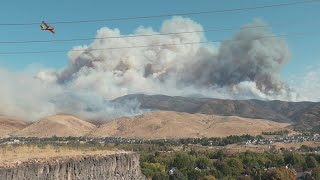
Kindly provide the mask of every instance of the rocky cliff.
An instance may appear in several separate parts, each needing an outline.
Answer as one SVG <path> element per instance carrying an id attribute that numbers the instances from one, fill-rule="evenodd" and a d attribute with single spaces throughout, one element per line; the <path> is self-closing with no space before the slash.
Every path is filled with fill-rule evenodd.
<path id="1" fill-rule="evenodd" d="M 69 180 L 138 180 L 142 180 L 146 179 L 141 173 L 139 163 L 139 155 L 132 153 L 118 153 L 120 154 L 106 155 L 96 155 L 65 158 L 56 158 L 48 160 L 32 160 L 32 161 L 16 163 L 15 165 L 11 166 L 4 167 L 0 167 L 0 179 L 3 180 Z"/>

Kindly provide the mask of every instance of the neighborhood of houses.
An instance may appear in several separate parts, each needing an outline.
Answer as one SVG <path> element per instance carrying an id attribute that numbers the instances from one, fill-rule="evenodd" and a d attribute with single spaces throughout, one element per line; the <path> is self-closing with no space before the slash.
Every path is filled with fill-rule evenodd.
<path id="1" fill-rule="evenodd" d="M 256 138 L 252 140 L 248 140 L 244 142 L 247 145 L 251 144 L 258 145 L 272 144 L 276 142 L 291 143 L 303 142 L 310 141 L 319 141 L 320 139 L 320 135 L 318 134 L 312 134 L 308 135 L 300 135 L 284 137 L 280 137 L 268 138 L 260 139 Z"/>
<path id="2" fill-rule="evenodd" d="M 30 142 L 56 142 L 60 143 L 77 142 L 81 143 L 92 142 L 106 143 L 129 144 L 167 144 L 171 145 L 192 144 L 201 144 L 205 146 L 221 146 L 229 144 L 234 144 L 257 145 L 270 145 L 276 142 L 289 143 L 294 143 L 310 141 L 320 141 L 320 134 L 299 134 L 301 135 L 288 136 L 284 137 L 284 136 L 267 137 L 257 136 L 255 137 L 247 135 L 241 136 L 233 136 L 222 138 L 199 138 L 177 139 L 162 139 L 152 140 L 134 139 L 130 139 L 118 137 L 57 137 L 55 136 L 46 138 L 32 137 L 14 137 L 0 138 L 0 144 L 8 144 Z M 229 140 L 232 139 L 232 141 Z"/>

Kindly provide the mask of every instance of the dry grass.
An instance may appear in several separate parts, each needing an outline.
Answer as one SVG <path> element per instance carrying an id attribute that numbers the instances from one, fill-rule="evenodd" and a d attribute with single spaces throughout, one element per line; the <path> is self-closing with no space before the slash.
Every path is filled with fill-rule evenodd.
<path id="1" fill-rule="evenodd" d="M 247 151 L 260 152 L 268 151 L 272 148 L 277 149 L 275 150 L 280 150 L 280 148 L 291 149 L 298 150 L 302 145 L 306 145 L 310 147 L 316 147 L 320 146 L 320 142 L 312 141 L 308 141 L 304 142 L 286 143 L 278 142 L 268 145 L 240 145 L 234 144 L 225 146 L 224 148 L 229 152 L 234 152 L 232 153 L 239 152 L 243 152 Z"/>
<path id="2" fill-rule="evenodd" d="M 88 155 L 107 155 L 119 153 L 125 153 L 124 151 L 114 150 L 97 150 L 93 148 L 79 149 L 75 149 L 64 147 L 59 147 L 49 146 L 49 145 L 42 148 L 39 147 L 34 145 L 30 146 L 26 146 L 22 145 L 18 146 L 14 146 L 8 145 L 10 146 L 5 146 L 0 149 L 0 167 L 6 166 L 10 166 L 22 163 L 22 162 L 26 162 L 30 160 L 36 159 L 37 161 L 41 161 L 50 160 L 56 158 L 74 157 Z"/>
<path id="3" fill-rule="evenodd" d="M 10 135 L 10 134 L 18 131 L 26 127 L 27 125 L 27 123 L 16 119 L 0 116 L 0 137 L 6 137 Z"/>
<path id="4" fill-rule="evenodd" d="M 16 136 L 27 137 L 51 137 L 55 135 L 61 137 L 66 137 L 71 136 L 76 137 L 83 136 L 89 133 L 96 128 L 96 126 L 90 123 L 73 116 L 69 115 L 54 115 L 56 116 L 51 116 L 43 119 L 37 122 L 36 122 L 29 126 L 14 134 L 12 134 Z"/>
<path id="5" fill-rule="evenodd" d="M 194 114 L 166 111 L 159 112 L 154 112 L 134 117 L 130 117 L 120 118 L 110 122 L 108 122 L 96 130 L 90 135 L 95 136 L 109 136 L 131 138 L 156 139 L 163 138 L 178 138 L 201 137 L 223 137 L 231 135 L 244 135 L 242 134 L 258 135 L 265 131 L 275 131 L 284 130 L 290 124 L 286 123 L 279 123 L 267 120 L 244 118 L 233 116 L 223 116 L 199 114 Z"/>
<path id="6" fill-rule="evenodd" d="M 288 148 L 298 149 L 303 145 L 305 145 L 311 147 L 318 147 L 320 146 L 320 142 L 314 141 L 308 141 L 304 142 L 290 143 L 286 143 L 278 142 L 271 144 L 273 145 L 278 149 L 283 148 L 290 149 Z"/>
<path id="7" fill-rule="evenodd" d="M 224 146 L 210 146 L 210 147 L 199 145 L 190 145 L 186 147 L 181 146 L 177 146 L 173 147 L 174 151 L 182 151 L 183 149 L 188 150 L 190 151 L 191 149 L 195 150 L 206 151 L 210 149 L 213 150 L 223 150 L 225 153 L 230 154 L 245 152 L 247 151 L 260 153 L 264 152 L 269 151 L 274 148 L 276 150 L 280 150 L 280 148 L 290 149 L 297 150 L 303 145 L 306 145 L 310 147 L 318 147 L 320 146 L 320 142 L 312 141 L 305 141 L 307 142 L 287 143 L 275 143 L 268 145 L 257 145 L 249 144 L 251 145 L 239 144 L 232 144 Z"/>

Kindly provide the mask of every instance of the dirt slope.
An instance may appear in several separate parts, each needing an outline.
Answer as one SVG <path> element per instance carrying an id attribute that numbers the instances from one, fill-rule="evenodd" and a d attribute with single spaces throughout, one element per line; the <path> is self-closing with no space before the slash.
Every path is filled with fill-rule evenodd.
<path id="1" fill-rule="evenodd" d="M 6 117 L 2 116 L 0 116 L 0 137 L 6 137 L 10 135 L 10 134 L 20 130 L 26 127 L 27 125 L 27 123 L 22 121 L 11 118 Z"/>
<path id="2" fill-rule="evenodd" d="M 50 137 L 55 135 L 61 137 L 75 136 L 73 137 L 83 136 L 87 134 L 97 127 L 96 126 L 92 124 L 80 119 L 70 115 L 54 115 L 56 116 L 51 116 L 34 123 L 31 125 L 13 134 L 17 136 L 34 137 Z"/>
<path id="3" fill-rule="evenodd" d="M 92 133 L 91 136 L 109 136 L 131 138 L 156 139 L 163 138 L 175 138 L 198 137 L 222 137 L 230 135 L 239 135 L 246 134 L 257 135 L 264 131 L 274 131 L 283 129 L 290 124 L 287 123 L 279 123 L 267 120 L 244 118 L 233 116 L 223 116 L 199 114 L 192 114 L 180 112 L 162 111 L 158 112 L 147 113 L 143 115 L 132 117 L 127 117 L 121 118 L 105 123 Z"/>

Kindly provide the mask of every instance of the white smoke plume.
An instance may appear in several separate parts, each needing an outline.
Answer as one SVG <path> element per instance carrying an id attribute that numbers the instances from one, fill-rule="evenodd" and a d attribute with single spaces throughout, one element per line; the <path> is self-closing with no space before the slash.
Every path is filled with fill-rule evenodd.
<path id="1" fill-rule="evenodd" d="M 97 31 L 96 40 L 90 45 L 74 47 L 74 51 L 69 52 L 70 65 L 62 70 L 41 70 L 35 77 L 31 76 L 34 72 L 24 72 L 14 73 L 4 70 L 0 70 L 0 82 L 6 86 L 0 89 L 0 115 L 12 115 L 33 120 L 46 116 L 62 112 L 75 114 L 84 118 L 105 119 L 118 116 L 138 114 L 147 111 L 139 109 L 139 102 L 129 102 L 124 105 L 115 104 L 109 101 L 120 96 L 137 93 L 176 95 L 180 96 L 198 94 L 209 97 L 235 99 L 247 99 L 251 98 L 268 100 L 275 99 L 294 101 L 306 100 L 305 96 L 299 96 L 280 79 L 280 70 L 290 59 L 289 49 L 285 41 L 274 36 L 270 28 L 244 28 L 218 46 L 211 43 L 157 46 L 161 44 L 179 44 L 206 41 L 204 33 L 171 34 L 164 36 L 150 36 L 100 39 L 110 37 L 123 37 L 119 29 L 112 29 L 105 27 Z M 131 35 L 139 35 L 163 33 L 202 31 L 203 27 L 189 18 L 175 17 L 164 22 L 158 32 L 150 27 L 138 27 Z M 260 26 L 266 24 L 259 20 L 245 26 Z M 133 47 L 136 46 L 150 46 L 143 48 L 133 48 L 107 49 L 118 47 Z"/>
<path id="2" fill-rule="evenodd" d="M 34 121 L 47 116 L 63 113 L 72 114 L 86 119 L 101 120 L 106 120 L 117 117 L 124 116 L 129 116 L 141 114 L 148 111 L 147 109 L 140 109 L 140 104 L 136 101 L 129 101 L 124 104 L 119 104 L 108 101 L 104 98 L 94 92 L 78 89 L 74 89 L 73 87 L 63 86 L 50 82 L 44 82 L 32 76 L 36 72 L 33 70 L 27 70 L 23 72 L 9 72 L 3 69 L 0 69 L 0 82 L 4 85 L 0 89 L 0 115 L 8 116 L 30 121 Z M 39 73 L 40 77 L 44 78 L 43 73 Z"/>
<path id="3" fill-rule="evenodd" d="M 97 39 L 90 46 L 77 47 L 69 53 L 70 59 L 70 66 L 61 72 L 53 75 L 59 84 L 69 84 L 78 88 L 90 88 L 107 98 L 113 98 L 124 95 L 139 92 L 172 94 L 176 95 L 208 90 L 212 96 L 216 96 L 225 88 L 237 89 L 238 84 L 242 90 L 246 85 L 250 89 L 254 88 L 258 97 L 263 98 L 284 95 L 283 89 L 287 88 L 281 81 L 279 75 L 281 69 L 290 59 L 289 49 L 285 41 L 275 37 L 270 28 L 244 28 L 230 39 L 223 42 L 219 48 L 211 44 L 193 44 L 156 46 L 160 44 L 179 44 L 206 41 L 205 35 L 201 32 L 197 33 L 173 34 L 166 36 L 152 36 L 111 39 L 100 39 L 110 37 L 122 37 L 119 29 L 102 28 L 97 33 Z M 159 32 L 155 32 L 152 28 L 138 27 L 133 35 L 198 31 L 204 31 L 201 25 L 189 19 L 180 17 L 175 17 L 164 22 Z M 107 50 L 95 50 L 120 47 L 146 46 L 151 46 L 146 48 L 130 48 Z M 255 21 L 245 27 L 267 25 L 260 21 Z M 228 90 L 223 94 L 230 95 L 230 91 Z M 254 82 L 252 84 L 242 82 Z M 236 95 L 241 98 L 241 94 Z"/>
<path id="4" fill-rule="evenodd" d="M 300 100 L 309 101 L 316 101 L 314 102 L 320 101 L 320 90 L 319 92 L 320 86 L 320 65 L 307 69 L 304 75 L 300 76 L 296 76 L 287 83 L 297 92 L 299 101 Z"/>

